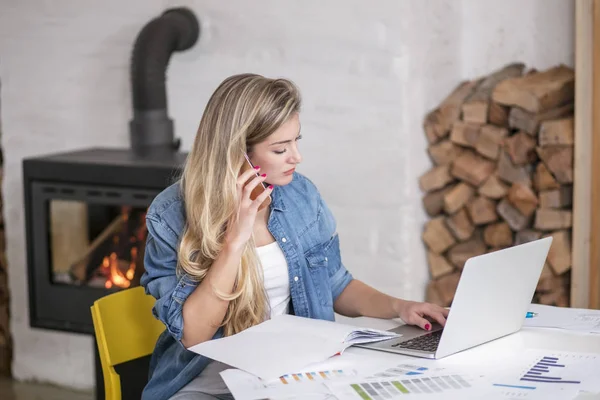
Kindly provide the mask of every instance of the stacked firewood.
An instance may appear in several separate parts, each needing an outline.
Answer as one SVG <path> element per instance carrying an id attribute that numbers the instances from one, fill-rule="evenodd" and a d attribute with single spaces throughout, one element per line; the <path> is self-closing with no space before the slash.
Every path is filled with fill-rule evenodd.
<path id="1" fill-rule="evenodd" d="M 425 117 L 424 130 L 429 143 L 428 154 L 435 166 L 419 178 L 419 185 L 424 194 L 423 205 L 430 219 L 424 227 L 422 238 L 426 247 L 431 279 L 427 289 L 427 300 L 445 306 L 451 304 L 462 268 L 468 258 L 551 235 L 554 239 L 536 291 L 534 302 L 568 307 L 570 288 L 574 123 L 574 70 L 562 65 L 543 71 L 525 71 L 525 64 L 513 63 L 487 76 L 459 84 L 440 105 Z"/>

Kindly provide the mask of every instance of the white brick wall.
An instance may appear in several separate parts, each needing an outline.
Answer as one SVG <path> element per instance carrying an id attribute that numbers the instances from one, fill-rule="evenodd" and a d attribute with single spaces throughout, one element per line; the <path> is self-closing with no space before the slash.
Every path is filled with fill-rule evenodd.
<path id="1" fill-rule="evenodd" d="M 93 386 L 92 342 L 90 337 L 31 329 L 28 324 L 21 162 L 24 157 L 97 145 L 128 146 L 127 124 L 131 116 L 128 75 L 128 62 L 132 44 L 140 27 L 167 7 L 189 4 L 197 13 L 203 28 L 200 42 L 189 52 L 175 55 L 168 71 L 169 108 L 185 150 L 191 145 L 204 105 L 217 84 L 229 74 L 247 71 L 292 78 L 300 87 L 304 96 L 303 124 L 305 161 L 300 170 L 315 181 L 338 218 L 344 262 L 355 276 L 394 295 L 422 300 L 427 273 L 420 233 L 424 218 L 416 178 L 429 167 L 421 125 L 422 116 L 463 78 L 481 74 L 517 59 L 541 69 L 560 62 L 573 64 L 573 3 L 567 0 L 465 0 L 307 1 L 299 2 L 230 0 L 162 1 L 154 0 L 86 2 L 72 0 L 3 2 L 0 17 L 0 68 L 5 176 L 3 185 L 12 307 L 12 327 L 15 340 L 14 374 L 18 379 L 34 379 L 81 388 Z"/>

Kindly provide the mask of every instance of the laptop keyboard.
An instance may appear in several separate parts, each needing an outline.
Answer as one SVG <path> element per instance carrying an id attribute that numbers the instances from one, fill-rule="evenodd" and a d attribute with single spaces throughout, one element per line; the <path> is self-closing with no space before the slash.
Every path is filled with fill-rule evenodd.
<path id="1" fill-rule="evenodd" d="M 436 351 L 442 334 L 442 330 L 440 330 L 435 332 L 429 333 L 410 340 L 398 343 L 392 345 L 392 347 L 397 347 L 415 350 L 425 351 L 432 352 Z"/>

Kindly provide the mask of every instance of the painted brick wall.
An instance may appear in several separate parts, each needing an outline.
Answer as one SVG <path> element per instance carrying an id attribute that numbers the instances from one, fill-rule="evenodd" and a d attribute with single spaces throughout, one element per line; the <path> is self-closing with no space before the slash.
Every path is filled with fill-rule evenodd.
<path id="1" fill-rule="evenodd" d="M 197 13 L 203 28 L 200 42 L 189 52 L 174 55 L 168 73 L 169 108 L 185 150 L 189 149 L 206 101 L 220 81 L 231 74 L 247 71 L 291 78 L 300 86 L 305 101 L 302 114 L 304 163 L 299 169 L 317 184 L 338 219 L 344 263 L 356 277 L 394 295 L 420 300 L 428 277 L 420 234 L 424 218 L 416 179 L 430 166 L 421 129 L 422 116 L 463 78 L 469 78 L 518 59 L 540 69 L 560 62 L 573 63 L 573 3 L 566 0 L 497 1 L 485 0 L 389 0 L 374 2 L 347 0 L 287 2 L 272 0 L 249 1 L 239 0 L 165 1 L 151 0 L 107 1 L 90 3 L 72 0 L 36 1 L 3 2 L 0 18 L 0 69 L 3 131 L 2 142 L 5 158 L 3 186 L 10 285 L 12 293 L 12 329 L 15 340 L 14 375 L 20 379 L 34 379 L 81 388 L 93 386 L 92 341 L 90 337 L 31 329 L 28 324 L 21 161 L 24 157 L 92 146 L 128 146 L 127 126 L 131 115 L 128 75 L 128 62 L 132 44 L 140 27 L 167 7 L 187 4 Z"/>

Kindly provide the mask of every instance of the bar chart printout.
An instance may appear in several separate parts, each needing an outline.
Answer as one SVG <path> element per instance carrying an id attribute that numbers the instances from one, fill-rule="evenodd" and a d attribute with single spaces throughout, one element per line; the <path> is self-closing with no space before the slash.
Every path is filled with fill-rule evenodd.
<path id="1" fill-rule="evenodd" d="M 600 391 L 600 382 L 597 378 L 600 370 L 600 354 L 595 353 L 561 352 L 551 352 L 540 349 L 530 349 L 521 355 L 523 362 L 523 367 L 515 371 L 514 375 L 501 378 L 494 378 L 493 386 L 537 392 L 541 389 L 547 389 L 566 393 L 572 389 L 595 393 Z"/>
<path id="2" fill-rule="evenodd" d="M 520 379 L 521 381 L 541 383 L 577 384 L 581 384 L 580 380 L 571 379 L 565 378 L 563 372 L 565 371 L 566 365 L 560 362 L 558 357 L 544 356 L 536 362 Z"/>
<path id="3" fill-rule="evenodd" d="M 467 376 L 452 374 L 454 375 L 448 375 L 416 377 L 401 377 L 394 379 L 358 382 L 342 382 L 327 384 L 332 393 L 338 398 L 348 399 L 371 400 L 401 399 L 407 395 L 416 394 L 446 394 L 456 393 L 462 391 L 467 391 L 473 388 L 472 384 Z"/>

